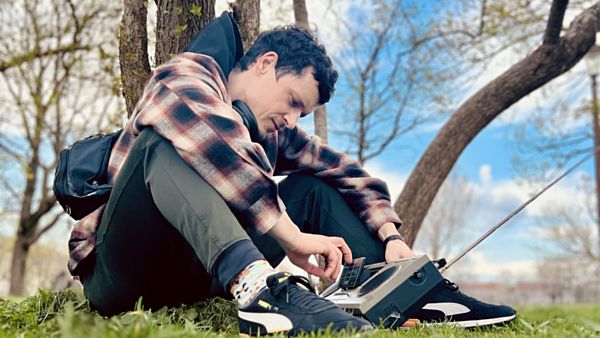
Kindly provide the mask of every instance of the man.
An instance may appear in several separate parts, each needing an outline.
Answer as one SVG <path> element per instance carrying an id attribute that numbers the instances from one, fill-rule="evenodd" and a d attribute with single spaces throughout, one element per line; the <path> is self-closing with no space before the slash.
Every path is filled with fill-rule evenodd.
<path id="1" fill-rule="evenodd" d="M 371 330 L 370 323 L 346 313 L 332 303 L 313 294 L 305 279 L 274 271 L 272 267 L 287 255 L 291 261 L 311 274 L 327 278 L 336 278 L 342 262 L 351 263 L 353 255 L 367 257 L 367 262 L 390 261 L 414 255 L 396 231 L 401 222 L 392 209 L 387 188 L 382 181 L 372 178 L 353 160 L 310 137 L 296 126 L 298 119 L 328 101 L 338 76 L 324 50 L 308 32 L 292 27 L 277 29 L 262 34 L 244 56 L 237 27 L 229 14 L 225 14 L 207 26 L 183 53 L 155 70 L 133 115 L 113 150 L 109 165 L 109 180 L 115 184 L 108 203 L 81 220 L 74 229 L 70 241 L 70 271 L 82 279 L 85 294 L 93 307 L 103 314 L 110 315 L 131 309 L 140 296 L 148 309 L 189 304 L 224 292 L 231 294 L 239 304 L 240 333 L 249 334 L 317 332 L 321 330 Z M 491 319 L 515 317 L 513 309 L 484 304 L 459 294 L 450 283 L 449 289 L 439 295 L 444 303 L 459 302 L 463 313 L 472 312 L 476 316 L 465 316 L 467 320 Z M 307 258 L 313 254 L 324 255 L 327 265 L 322 269 L 309 263 Z M 444 320 L 446 312 L 422 312 L 423 319 Z M 282 174 L 290 176 L 278 185 L 271 177 Z"/>

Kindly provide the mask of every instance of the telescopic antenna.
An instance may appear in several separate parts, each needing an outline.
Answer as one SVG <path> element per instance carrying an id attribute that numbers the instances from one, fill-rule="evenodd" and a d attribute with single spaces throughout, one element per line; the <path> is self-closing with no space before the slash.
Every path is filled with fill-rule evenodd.
<path id="1" fill-rule="evenodd" d="M 439 269 L 440 273 L 445 272 L 448 268 L 454 264 L 463 257 L 475 247 L 499 228 L 520 212 L 532 202 L 536 199 L 547 190 L 575 169 L 584 162 L 586 161 L 595 154 L 597 150 L 593 151 L 593 152 L 582 159 L 567 170 L 560 176 L 554 180 L 535 195 L 521 205 L 504 219 L 489 230 L 485 234 L 475 241 L 444 266 Z"/>

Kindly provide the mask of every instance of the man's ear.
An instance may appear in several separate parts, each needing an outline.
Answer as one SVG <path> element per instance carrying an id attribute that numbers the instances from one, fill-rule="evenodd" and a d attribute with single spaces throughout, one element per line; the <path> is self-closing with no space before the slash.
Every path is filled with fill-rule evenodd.
<path id="1" fill-rule="evenodd" d="M 261 55 L 256 61 L 256 65 L 255 69 L 259 74 L 263 74 L 269 71 L 271 68 L 274 69 L 277 63 L 278 58 L 278 54 L 272 50 Z"/>

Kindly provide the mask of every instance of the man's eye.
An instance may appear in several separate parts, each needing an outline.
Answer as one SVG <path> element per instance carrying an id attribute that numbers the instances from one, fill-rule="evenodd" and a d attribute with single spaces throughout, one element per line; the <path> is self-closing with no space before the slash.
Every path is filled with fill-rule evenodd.
<path id="1" fill-rule="evenodd" d="M 294 99 L 292 99 L 290 103 L 291 106 L 296 108 L 297 107 L 301 106 L 300 105 L 298 101 Z"/>

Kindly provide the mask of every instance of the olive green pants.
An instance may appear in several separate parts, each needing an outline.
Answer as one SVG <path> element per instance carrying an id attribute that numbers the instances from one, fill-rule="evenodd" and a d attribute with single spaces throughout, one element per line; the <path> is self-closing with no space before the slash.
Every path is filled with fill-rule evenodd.
<path id="1" fill-rule="evenodd" d="M 218 295 L 227 296 L 226 287 L 235 276 L 250 263 L 258 259 L 266 259 L 275 267 L 286 255 L 276 241 L 267 235 L 260 236 L 251 230 L 245 231 L 219 194 L 180 158 L 170 142 L 147 127 L 137 138 L 116 181 L 96 236 L 97 244 L 95 253 L 85 261 L 82 276 L 85 294 L 94 308 L 104 315 L 111 315 L 132 309 L 136 301 L 141 297 L 145 308 L 156 308 L 189 304 Z M 384 257 L 383 245 L 356 217 L 337 191 L 314 177 L 293 174 L 279 184 L 279 192 L 291 218 L 305 232 L 344 237 L 356 257 L 366 256 L 368 262 L 382 261 Z"/>

